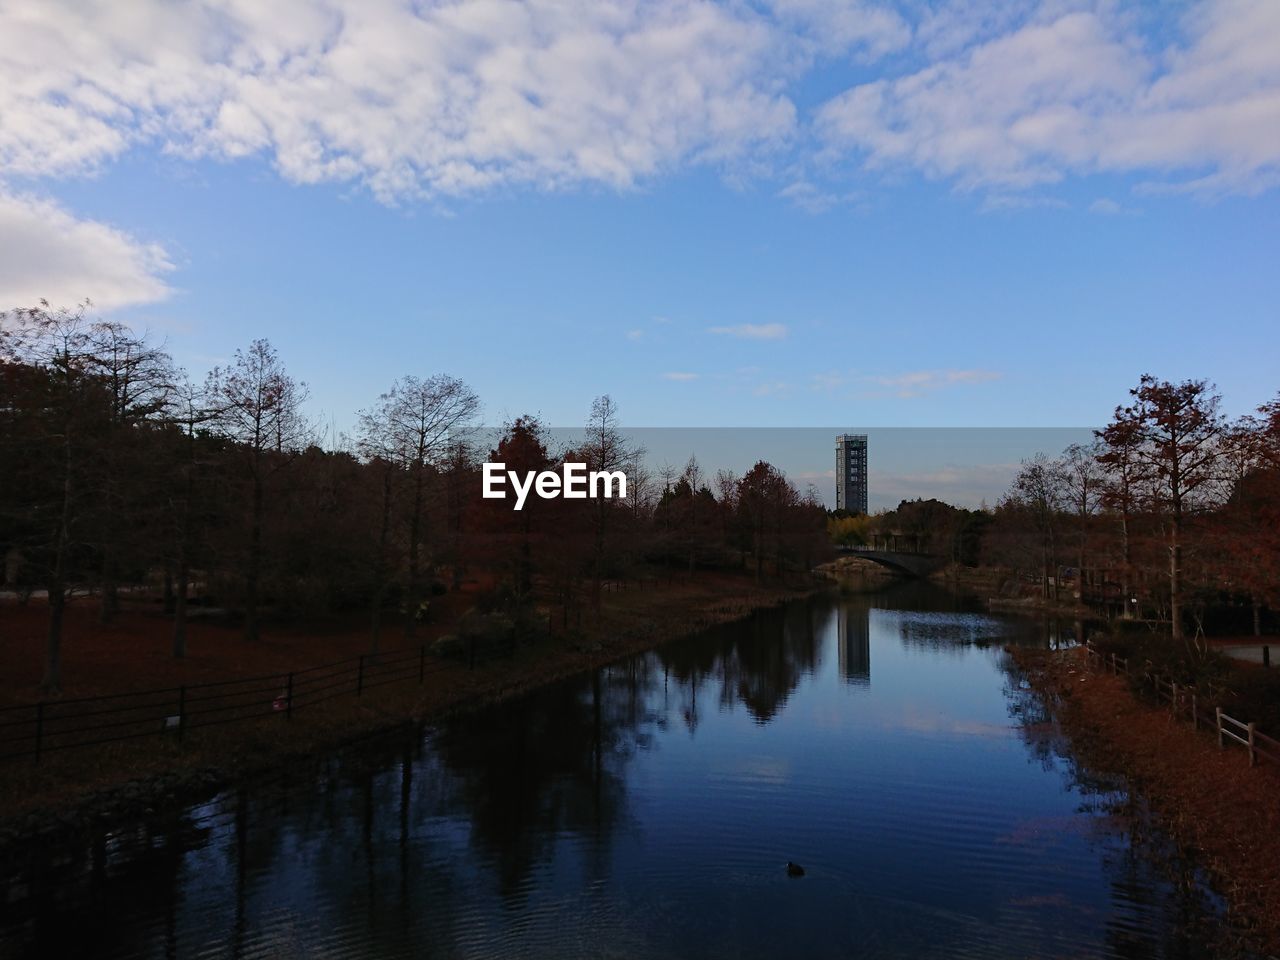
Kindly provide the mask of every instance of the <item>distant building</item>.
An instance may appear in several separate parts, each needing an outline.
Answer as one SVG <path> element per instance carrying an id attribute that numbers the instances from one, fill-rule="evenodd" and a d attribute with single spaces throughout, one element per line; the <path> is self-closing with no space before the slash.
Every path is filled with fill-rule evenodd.
<path id="1" fill-rule="evenodd" d="M 868 513 L 868 494 L 867 435 L 843 434 L 836 437 L 836 508 L 863 514 Z"/>

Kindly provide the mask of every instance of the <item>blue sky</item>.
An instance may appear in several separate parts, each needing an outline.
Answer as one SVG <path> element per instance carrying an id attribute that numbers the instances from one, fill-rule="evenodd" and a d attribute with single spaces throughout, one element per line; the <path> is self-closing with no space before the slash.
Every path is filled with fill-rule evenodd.
<path id="1" fill-rule="evenodd" d="M 482 397 L 489 423 L 533 411 L 555 424 L 582 423 L 595 396 L 609 392 L 634 426 L 1076 426 L 1101 424 L 1141 373 L 1216 380 L 1233 414 L 1275 397 L 1280 269 L 1280 5 L 1270 0 L 1208 0 L 1150 5 L 1112 2 L 724 2 L 342 3 L 262 5 L 208 0 L 92 5 L 16 1 L 0 12 L 0 293 L 4 307 L 92 298 L 106 314 L 152 330 L 197 377 L 255 337 L 267 336 L 312 394 L 314 412 L 344 428 L 401 374 L 463 377 Z"/>

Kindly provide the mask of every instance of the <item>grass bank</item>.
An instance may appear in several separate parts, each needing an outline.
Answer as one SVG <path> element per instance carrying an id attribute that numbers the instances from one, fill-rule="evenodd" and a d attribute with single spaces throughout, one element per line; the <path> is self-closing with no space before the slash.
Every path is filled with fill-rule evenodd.
<path id="1" fill-rule="evenodd" d="M 1243 751 L 1219 749 L 1214 739 L 1172 719 L 1169 712 L 1136 699 L 1123 678 L 1089 671 L 1082 648 L 1060 653 L 1010 648 L 1010 652 L 1038 691 L 1051 700 L 1074 753 L 1092 767 L 1123 773 L 1148 800 L 1163 828 L 1215 877 L 1215 887 L 1228 899 L 1231 924 L 1244 932 L 1255 948 L 1274 955 L 1280 951 L 1280 777 L 1267 768 L 1251 768 Z"/>

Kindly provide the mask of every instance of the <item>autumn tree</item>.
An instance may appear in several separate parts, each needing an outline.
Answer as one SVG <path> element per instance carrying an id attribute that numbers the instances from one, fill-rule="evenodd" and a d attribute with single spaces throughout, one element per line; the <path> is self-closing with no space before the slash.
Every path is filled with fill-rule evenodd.
<path id="1" fill-rule="evenodd" d="M 512 510 L 508 500 L 486 501 L 488 520 L 485 529 L 498 553 L 495 559 L 498 566 L 509 571 L 511 584 L 516 596 L 521 599 L 531 593 L 543 550 L 552 534 L 552 522 L 564 513 L 562 506 L 530 496 L 520 511 Z M 490 453 L 490 461 L 503 464 L 506 470 L 525 475 L 552 469 L 553 459 L 549 451 L 546 428 L 537 417 L 525 415 L 506 425 L 497 445 Z"/>
<path id="2" fill-rule="evenodd" d="M 1183 554 L 1186 547 L 1186 530 L 1189 517 L 1213 501 L 1219 473 L 1220 442 L 1225 422 L 1219 410 L 1220 398 L 1206 380 L 1188 380 L 1176 384 L 1145 374 L 1130 392 L 1134 402 L 1116 410 L 1111 424 L 1136 432 L 1139 442 L 1135 454 L 1151 485 L 1151 511 L 1161 522 L 1168 560 L 1167 573 L 1169 608 L 1172 637 L 1180 641 L 1184 636 L 1183 612 L 1184 602 Z"/>
<path id="3" fill-rule="evenodd" d="M 1144 440 L 1142 425 L 1134 418 L 1120 415 L 1122 408 L 1117 408 L 1117 416 L 1103 429 L 1094 433 L 1099 443 L 1097 459 L 1104 472 L 1100 495 L 1100 505 L 1115 516 L 1119 523 L 1121 596 L 1124 618 L 1130 618 L 1135 612 L 1132 608 L 1135 569 L 1134 562 L 1135 519 L 1147 495 L 1149 463 L 1140 455 Z"/>
<path id="4" fill-rule="evenodd" d="M 1263 605 L 1280 605 L 1280 406 L 1265 404 L 1258 409 L 1261 416 L 1245 416 L 1232 423 L 1224 432 L 1222 447 L 1226 488 L 1223 504 L 1211 521 L 1207 533 L 1221 580 L 1234 592 L 1246 596 L 1252 609 L 1252 628 L 1255 635 L 1262 633 L 1261 613 Z"/>

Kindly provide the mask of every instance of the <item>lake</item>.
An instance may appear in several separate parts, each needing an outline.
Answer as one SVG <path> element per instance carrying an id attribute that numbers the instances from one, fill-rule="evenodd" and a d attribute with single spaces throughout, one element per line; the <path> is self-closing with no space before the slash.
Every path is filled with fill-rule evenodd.
<path id="1" fill-rule="evenodd" d="M 86 849 L 46 852 L 43 863 L 8 878 L 0 911 L 0 956 L 135 957 L 733 957 L 1011 957 L 1188 958 L 1211 956 L 1222 907 L 1118 781 L 1080 765 L 1003 650 L 1009 644 L 1043 647 L 1070 638 L 1073 626 L 993 615 L 945 591 L 918 582 L 864 595 L 814 598 L 630 658 L 506 704 L 432 727 L 397 732 L 136 824 L 113 825 Z M 804 877 L 788 877 L 788 860 L 804 866 Z"/>

